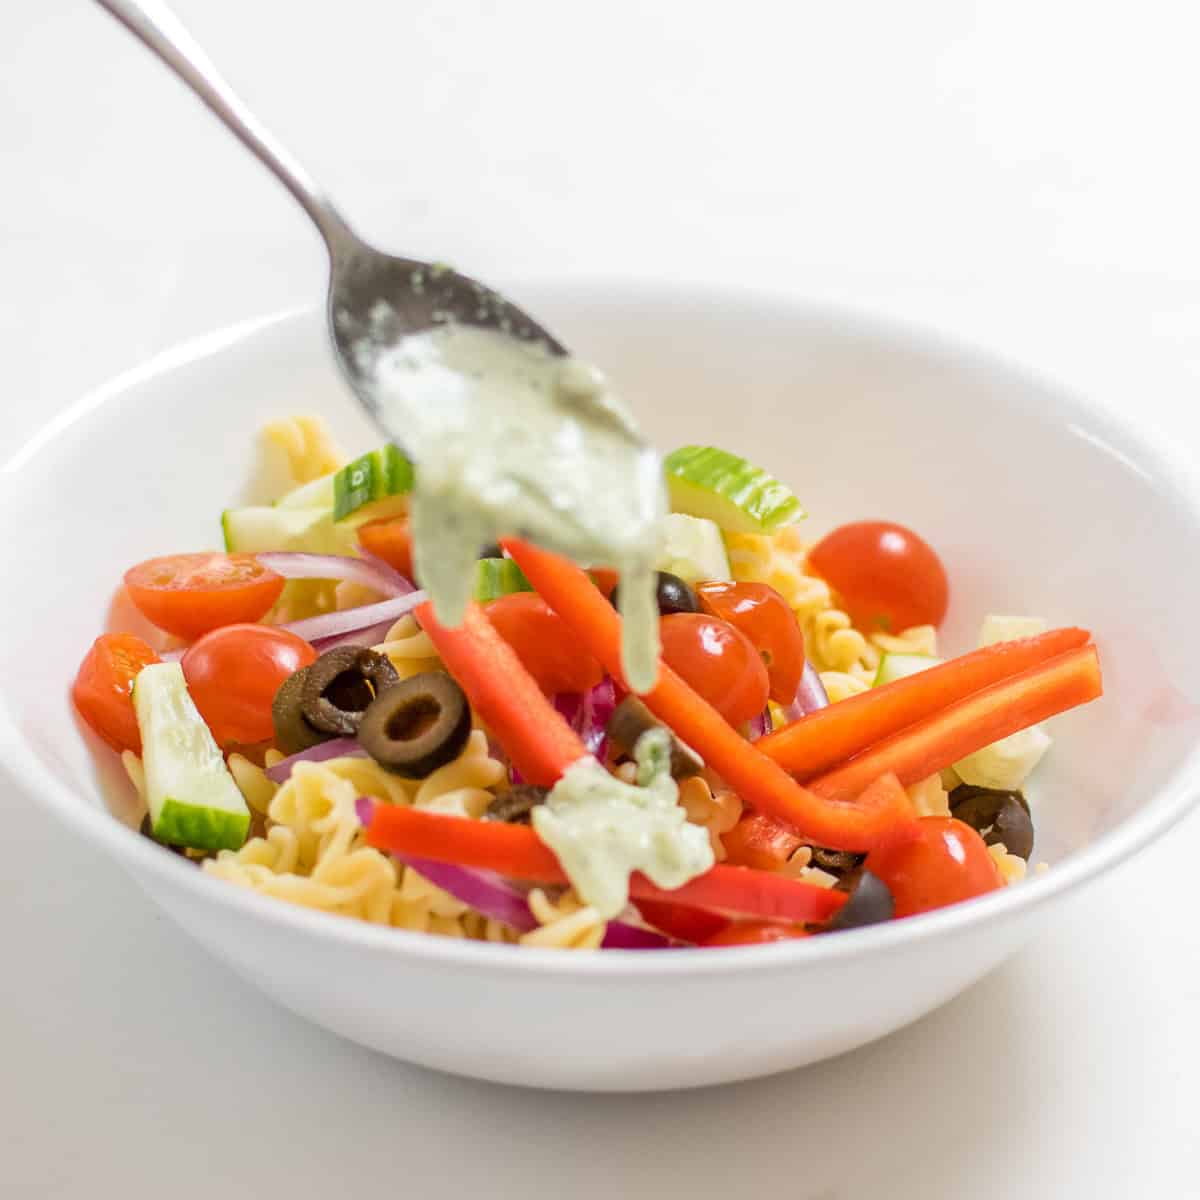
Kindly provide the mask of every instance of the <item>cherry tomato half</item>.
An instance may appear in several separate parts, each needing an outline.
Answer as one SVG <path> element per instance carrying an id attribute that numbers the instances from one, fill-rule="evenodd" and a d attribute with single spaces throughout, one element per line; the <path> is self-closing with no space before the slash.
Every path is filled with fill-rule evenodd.
<path id="1" fill-rule="evenodd" d="M 700 944 L 706 947 L 763 944 L 806 937 L 810 935 L 804 926 L 765 921 L 733 921 L 724 929 L 711 936 Z"/>
<path id="2" fill-rule="evenodd" d="M 768 694 L 767 670 L 757 650 L 746 636 L 727 622 L 704 614 L 678 613 L 661 618 L 662 659 L 731 724 L 737 725 L 758 715 L 766 705 Z"/>
<path id="3" fill-rule="evenodd" d="M 266 625 L 236 624 L 217 629 L 198 640 L 183 656 L 181 665 L 192 698 L 219 745 L 224 747 L 234 743 L 251 744 L 267 740 L 274 732 L 271 708 L 277 689 L 289 676 L 316 660 L 317 653 L 309 643 L 285 630 Z"/>
<path id="4" fill-rule="evenodd" d="M 530 591 L 500 597 L 485 606 L 485 613 L 495 629 L 513 649 L 522 663 L 547 695 L 585 692 L 596 686 L 604 676 L 603 668 L 597 660 L 583 651 L 561 618 L 549 608 L 541 597 Z"/>
<path id="5" fill-rule="evenodd" d="M 410 580 L 414 578 L 411 525 L 408 516 L 367 522 L 358 531 L 358 542 L 364 550 L 382 560 Z"/>
<path id="6" fill-rule="evenodd" d="M 106 743 L 119 752 L 127 749 L 140 753 L 141 741 L 131 697 L 134 678 L 143 667 L 160 661 L 154 650 L 140 638 L 127 634 L 106 634 L 96 639 L 81 665 L 72 689 L 72 699 L 78 711 L 91 727 Z"/>
<path id="7" fill-rule="evenodd" d="M 949 587 L 945 569 L 936 552 L 918 534 L 894 522 L 866 521 L 843 525 L 822 539 L 808 554 L 809 565 L 839 593 L 856 627 L 895 633 L 915 625 L 937 625 L 944 619 L 948 605 Z"/>
<path id="8" fill-rule="evenodd" d="M 801 839 L 776 820 L 761 813 L 746 812 L 731 830 L 720 837 L 730 863 L 768 871 L 781 869 L 801 843 Z"/>
<path id="9" fill-rule="evenodd" d="M 204 552 L 169 556 L 148 560 L 126 571 L 124 579 L 131 600 L 152 624 L 185 640 L 192 640 L 222 626 L 260 620 L 278 599 L 284 585 L 284 578 L 258 562 L 252 555 Z"/>
<path id="10" fill-rule="evenodd" d="M 963 822 L 949 817 L 922 817 L 892 840 L 868 854 L 865 866 L 889 887 L 894 899 L 894 915 L 898 918 L 928 911 L 981 895 L 1004 886 L 998 869 L 979 833 Z"/>
<path id="11" fill-rule="evenodd" d="M 747 636 L 762 656 L 767 670 L 771 699 L 781 704 L 790 704 L 795 698 L 805 666 L 805 646 L 803 634 L 795 615 L 780 594 L 768 585 L 761 583 L 708 582 L 696 584 L 694 589 L 705 611 L 728 622 Z"/>

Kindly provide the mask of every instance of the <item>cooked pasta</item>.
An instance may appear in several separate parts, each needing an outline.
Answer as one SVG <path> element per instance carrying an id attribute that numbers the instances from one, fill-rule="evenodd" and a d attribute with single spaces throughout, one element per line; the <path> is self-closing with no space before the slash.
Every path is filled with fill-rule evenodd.
<path id="1" fill-rule="evenodd" d="M 690 776 L 679 783 L 679 802 L 685 810 L 688 820 L 707 829 L 716 862 L 724 861 L 727 855 L 720 836 L 730 831 L 740 818 L 743 806 L 739 797 L 726 787 L 715 792 L 703 776 Z"/>
<path id="2" fill-rule="evenodd" d="M 345 461 L 345 457 L 338 448 L 324 420 L 320 416 L 299 415 L 268 422 L 263 426 L 262 437 L 265 445 L 283 453 L 293 485 L 308 483 L 336 471 Z"/>
<path id="3" fill-rule="evenodd" d="M 583 905 L 570 889 L 553 902 L 541 889 L 535 888 L 528 894 L 528 904 L 539 924 L 538 928 L 519 936 L 520 945 L 546 948 L 592 950 L 599 948 L 606 932 L 606 923 L 591 906 Z"/>
<path id="4" fill-rule="evenodd" d="M 402 680 L 424 672 L 441 668 L 441 661 L 427 634 L 420 629 L 414 617 L 406 615 L 392 626 L 383 642 L 373 648 L 387 657 Z"/>

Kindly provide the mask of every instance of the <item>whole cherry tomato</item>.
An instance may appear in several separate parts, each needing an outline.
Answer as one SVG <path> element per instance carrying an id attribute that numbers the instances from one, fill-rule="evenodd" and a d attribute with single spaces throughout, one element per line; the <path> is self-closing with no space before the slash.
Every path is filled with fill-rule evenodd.
<path id="1" fill-rule="evenodd" d="M 292 674 L 316 660 L 317 653 L 309 643 L 285 630 L 265 625 L 239 624 L 226 626 L 205 635 L 186 651 L 181 663 L 190 695 L 219 745 L 251 744 L 267 740 L 273 735 L 272 703 L 279 687 Z"/>
<path id="2" fill-rule="evenodd" d="M 790 704 L 795 698 L 805 666 L 805 644 L 803 634 L 795 615 L 778 592 L 767 584 L 750 582 L 709 582 L 696 585 L 694 589 L 706 611 L 728 622 L 747 636 L 763 657 L 768 676 L 770 698 L 779 704 Z"/>
<path id="3" fill-rule="evenodd" d="M 981 895 L 1004 886 L 998 869 L 979 833 L 963 822 L 950 817 L 922 817 L 894 838 L 868 854 L 865 867 L 887 885 L 894 898 L 894 915 L 898 918 L 928 911 Z"/>
<path id="4" fill-rule="evenodd" d="M 949 588 L 945 568 L 935 551 L 916 532 L 891 522 L 865 521 L 843 525 L 829 534 L 808 553 L 809 566 L 837 591 L 855 625 L 869 631 L 896 632 L 917 625 L 940 625 L 948 608 Z"/>
<path id="5" fill-rule="evenodd" d="M 599 661 L 580 649 L 578 642 L 561 619 L 535 592 L 521 592 L 501 597 L 485 606 L 484 611 L 493 626 L 514 650 L 522 663 L 547 695 L 585 692 L 596 686 L 605 675 Z"/>
<path id="6" fill-rule="evenodd" d="M 130 598 L 146 618 L 159 628 L 187 640 L 192 640 L 222 626 L 260 620 L 273 606 L 284 587 L 283 577 L 259 563 L 253 555 L 201 552 L 150 559 L 128 570 L 124 578 Z"/>
<path id="7" fill-rule="evenodd" d="M 768 677 L 766 668 L 757 650 L 746 636 L 727 622 L 703 614 L 677 613 L 662 618 L 660 622 L 663 661 L 675 671 L 733 726 L 748 721 L 763 711 L 768 697 Z"/>

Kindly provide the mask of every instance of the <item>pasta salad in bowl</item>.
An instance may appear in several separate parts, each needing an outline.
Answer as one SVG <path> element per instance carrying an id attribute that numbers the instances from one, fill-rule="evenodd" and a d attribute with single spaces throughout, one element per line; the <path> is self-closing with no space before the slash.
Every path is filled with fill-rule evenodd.
<path id="1" fill-rule="evenodd" d="M 0 691 L 0 749 L 20 788 L 122 864 L 184 931 L 290 1008 L 355 1041 L 444 1070 L 533 1086 L 616 1089 L 692 1086 L 778 1071 L 849 1049 L 930 1011 L 1013 952 L 1059 899 L 1166 830 L 1193 799 L 1197 713 L 1189 620 L 1199 574 L 1172 549 L 1200 529 L 1193 491 L 1166 456 L 1088 405 L 989 359 L 903 329 L 774 299 L 652 288 L 558 287 L 539 299 L 570 340 L 610 367 L 660 447 L 669 501 L 655 583 L 661 656 L 649 690 L 628 687 L 622 661 L 622 578 L 603 561 L 580 566 L 515 536 L 480 548 L 465 620 L 442 619 L 410 554 L 414 465 L 356 418 L 319 346 L 320 314 L 295 314 L 203 340 L 89 397 L 6 465 L 4 524 L 15 572 L 70 585 L 4 600 L 12 628 L 54 625 L 56 637 L 7 640 Z M 1115 586 L 1112 563 L 1129 579 L 1173 578 L 1171 595 Z"/>

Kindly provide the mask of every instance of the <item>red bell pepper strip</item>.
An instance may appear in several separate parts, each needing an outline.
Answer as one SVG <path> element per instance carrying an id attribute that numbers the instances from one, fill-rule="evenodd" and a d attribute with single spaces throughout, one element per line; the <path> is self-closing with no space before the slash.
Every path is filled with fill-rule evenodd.
<path id="1" fill-rule="evenodd" d="M 1094 700 L 1102 694 L 1102 681 L 1096 648 L 1090 645 L 1069 652 L 980 691 L 868 749 L 839 768 L 810 781 L 812 789 L 825 796 L 851 798 L 883 773 L 892 773 L 904 785 L 912 784 L 1007 736 L 1071 708 Z"/>
<path id="2" fill-rule="evenodd" d="M 1080 628 L 1060 628 L 1029 638 L 991 645 L 816 711 L 757 741 L 756 747 L 798 778 L 808 779 L 843 762 L 880 741 L 985 688 L 1088 643 L 1091 634 Z"/>
<path id="3" fill-rule="evenodd" d="M 460 626 L 450 628 L 439 623 L 429 601 L 416 608 L 415 617 L 432 641 L 448 671 L 462 687 L 475 711 L 502 746 L 513 764 L 531 784 L 552 787 L 571 764 L 589 755 L 585 745 L 547 698 L 511 648 L 476 605 L 470 605 Z"/>
<path id="4" fill-rule="evenodd" d="M 866 851 L 889 835 L 900 824 L 914 819 L 911 807 L 902 789 L 880 789 L 858 799 L 823 798 L 797 784 L 780 766 L 749 743 L 671 669 L 660 662 L 657 686 L 641 698 L 651 711 L 701 755 L 750 806 L 792 827 L 799 835 L 827 848 Z M 623 680 L 621 653 L 621 619 L 584 571 L 564 559 L 521 540 L 509 539 L 502 543 L 537 591 L 575 633 L 584 649 L 598 659 L 616 680 Z"/>
<path id="5" fill-rule="evenodd" d="M 496 872 L 510 878 L 552 883 L 569 882 L 556 857 L 529 827 L 457 817 L 403 806 L 377 803 L 366 831 L 367 843 L 380 850 L 412 855 Z M 829 919 L 845 902 L 845 894 L 779 875 L 738 867 L 718 865 L 675 890 L 660 889 L 638 872 L 630 877 L 631 898 L 778 920 L 798 922 L 821 922 Z"/>

